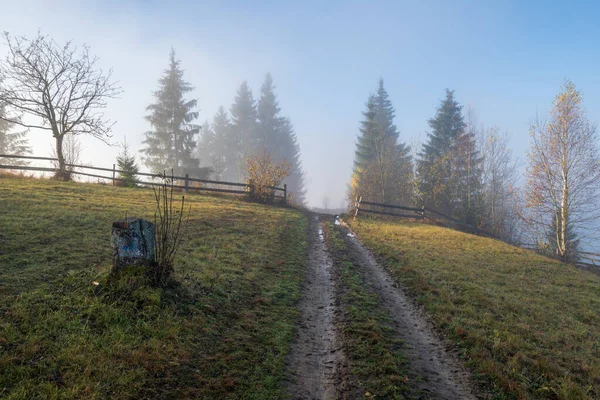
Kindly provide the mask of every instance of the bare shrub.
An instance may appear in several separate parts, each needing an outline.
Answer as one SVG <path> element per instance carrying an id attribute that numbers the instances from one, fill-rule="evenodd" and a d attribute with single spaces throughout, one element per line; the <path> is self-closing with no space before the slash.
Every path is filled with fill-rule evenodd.
<path id="1" fill-rule="evenodd" d="M 170 283 L 174 269 L 174 260 L 180 245 L 189 220 L 189 214 L 191 207 L 188 210 L 187 216 L 184 220 L 185 196 L 182 196 L 180 206 L 176 205 L 173 198 L 174 187 L 173 171 L 169 177 L 165 172 L 156 176 L 163 181 L 159 187 L 153 187 L 156 203 L 156 207 L 154 219 L 155 229 L 155 258 L 156 262 L 153 271 L 152 281 L 154 285 L 164 287 Z"/>

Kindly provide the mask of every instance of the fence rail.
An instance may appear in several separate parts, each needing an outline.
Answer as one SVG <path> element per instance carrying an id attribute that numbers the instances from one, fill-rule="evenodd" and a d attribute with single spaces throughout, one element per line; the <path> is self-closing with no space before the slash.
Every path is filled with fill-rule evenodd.
<path id="1" fill-rule="evenodd" d="M 184 185 L 173 185 L 174 188 L 181 189 L 185 191 L 201 191 L 222 193 L 247 195 L 253 192 L 253 185 L 244 183 L 219 181 L 191 177 L 187 174 L 184 176 L 172 176 L 174 182 L 181 181 Z M 86 165 L 70 164 L 64 164 L 71 169 L 70 174 L 108 180 L 114 185 L 118 182 L 124 182 L 128 180 L 116 176 L 128 172 L 116 169 L 116 163 L 112 168 L 106 168 Z M 58 168 L 52 167 L 44 167 L 25 165 L 16 165 L 0 164 L 0 169 L 24 171 L 47 172 L 56 172 Z M 26 156 L 6 155 L 0 154 L 0 158 L 32 160 L 58 162 L 57 158 L 48 157 Z M 281 187 L 268 187 L 275 192 L 280 192 L 280 196 L 274 196 L 285 204 L 287 203 L 287 185 L 285 184 Z M 134 179 L 135 184 L 147 186 L 157 186 L 163 183 L 144 180 Z M 134 175 L 136 177 L 144 177 L 157 178 L 158 174 L 143 172 L 139 172 Z M 78 171 L 78 169 L 107 172 L 111 173 L 111 176 L 106 176 L 85 172 Z M 190 183 L 199 183 L 203 186 L 194 186 Z M 204 186 L 206 185 L 220 186 L 216 187 Z M 237 187 L 241 189 L 233 189 L 229 187 Z"/>

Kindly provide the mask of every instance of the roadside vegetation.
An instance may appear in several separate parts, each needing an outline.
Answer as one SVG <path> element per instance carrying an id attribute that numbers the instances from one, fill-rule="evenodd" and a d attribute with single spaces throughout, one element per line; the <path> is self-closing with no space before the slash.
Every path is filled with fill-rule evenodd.
<path id="1" fill-rule="evenodd" d="M 484 383 L 500 399 L 600 399 L 600 276 L 514 246 L 495 240 L 479 237 L 432 225 L 363 217 L 350 223 L 353 230 L 387 268 L 396 281 L 402 283 L 427 310 L 437 326 L 457 344 L 466 363 L 475 372 L 477 380 Z"/>
<path id="2" fill-rule="evenodd" d="M 132 215 L 153 221 L 154 198 L 151 190 L 1 176 L 0 181 L 0 390 L 0 397 L 10 399 L 35 398 L 254 398 L 259 399 L 284 397 L 285 362 L 298 312 L 295 308 L 307 258 L 307 217 L 299 211 L 251 204 L 231 197 L 186 195 L 186 205 L 191 205 L 189 225 L 175 262 L 175 284 L 165 289 L 152 288 L 138 270 L 125 271 L 118 279 L 108 279 L 111 263 L 110 227 L 113 221 Z"/>
<path id="3" fill-rule="evenodd" d="M 341 329 L 341 346 L 346 358 L 347 371 L 344 375 L 344 392 L 351 398 L 370 398 L 375 399 L 398 398 L 407 398 L 412 392 L 409 381 L 406 360 L 402 353 L 402 342 L 395 339 L 390 316 L 382 307 L 380 296 L 368 287 L 358 266 L 354 264 L 349 255 L 347 247 L 337 228 L 330 221 L 323 224 L 325 237 L 331 254 L 337 283 L 336 289 L 341 311 L 340 319 L 336 322 Z"/>

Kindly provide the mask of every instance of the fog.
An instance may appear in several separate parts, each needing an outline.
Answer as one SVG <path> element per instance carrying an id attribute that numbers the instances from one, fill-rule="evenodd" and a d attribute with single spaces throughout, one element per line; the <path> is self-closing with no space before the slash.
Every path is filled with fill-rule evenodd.
<path id="1" fill-rule="evenodd" d="M 174 48 L 184 70 L 184 79 L 196 88 L 189 96 L 197 99 L 200 112 L 197 124 L 211 119 L 219 106 L 230 107 L 240 84 L 247 80 L 257 100 L 266 72 L 273 76 L 282 115 L 290 118 L 298 140 L 305 177 L 308 205 L 321 207 L 324 197 L 329 198 L 329 208 L 339 207 L 346 197 L 352 170 L 356 138 L 365 102 L 383 77 L 395 110 L 400 140 L 406 142 L 423 141 L 428 130 L 427 120 L 433 116 L 446 88 L 455 89 L 458 102 L 472 106 L 482 124 L 498 127 L 511 135 L 511 145 L 517 157 L 524 159 L 528 141 L 528 124 L 537 113 L 548 109 L 565 75 L 576 82 L 583 92 L 591 121 L 598 121 L 600 79 L 595 72 L 595 55 L 577 50 L 596 42 L 575 32 L 555 32 L 553 22 L 562 18 L 562 10 L 550 8 L 544 11 L 546 18 L 530 18 L 536 10 L 505 4 L 493 6 L 441 2 L 437 4 L 415 5 L 409 2 L 372 5 L 366 2 L 336 3 L 305 2 L 288 6 L 275 2 L 254 3 L 238 2 L 133 2 L 29 1 L 3 4 L 0 16 L 0 30 L 31 37 L 39 30 L 61 43 L 71 39 L 75 44 L 88 44 L 104 69 L 113 69 L 115 78 L 124 91 L 119 99 L 110 100 L 106 115 L 115 121 L 112 142 L 121 142 L 125 136 L 134 151 L 140 150 L 143 133 L 151 128 L 144 118 L 145 108 L 154 101 L 152 93 L 158 86 L 157 81 L 168 66 L 170 48 Z M 83 161 L 98 166 L 111 166 L 119 150 L 90 138 L 83 138 Z M 48 133 L 31 130 L 30 135 L 34 155 L 49 155 L 53 140 Z M 582 32 L 593 22 L 593 12 L 579 22 Z M 551 35 L 564 35 L 564 40 L 556 41 Z M 568 43 L 571 37 L 578 37 L 579 41 Z M 539 45 L 542 35 L 549 36 Z"/>

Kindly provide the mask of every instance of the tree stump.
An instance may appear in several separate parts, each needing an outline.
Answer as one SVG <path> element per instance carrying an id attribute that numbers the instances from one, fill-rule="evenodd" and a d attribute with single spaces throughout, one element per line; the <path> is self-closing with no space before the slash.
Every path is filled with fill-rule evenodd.
<path id="1" fill-rule="evenodd" d="M 113 250 L 113 262 L 112 273 L 117 272 L 126 266 L 139 265 L 149 266 L 154 263 L 155 259 L 154 249 L 155 227 L 153 223 L 142 219 L 132 217 L 125 219 L 113 222 L 112 227 L 111 241 Z"/>

